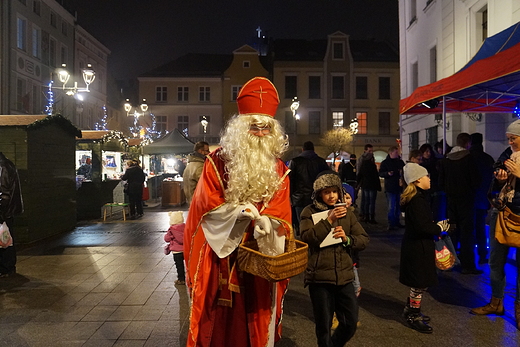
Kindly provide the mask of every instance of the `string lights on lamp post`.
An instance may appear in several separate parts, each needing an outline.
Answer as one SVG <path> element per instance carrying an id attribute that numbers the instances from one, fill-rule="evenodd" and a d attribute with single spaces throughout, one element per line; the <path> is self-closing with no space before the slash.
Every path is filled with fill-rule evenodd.
<path id="1" fill-rule="evenodd" d="M 134 120 L 133 127 L 129 128 L 132 134 L 135 138 L 140 137 L 142 128 L 143 127 L 138 124 L 140 120 L 138 120 L 140 116 L 144 116 L 148 110 L 149 107 L 144 98 L 142 102 L 139 106 L 140 109 L 142 113 L 138 113 L 138 108 L 136 107 L 133 113 L 131 113 L 132 107 L 132 106 L 129 101 L 129 99 L 126 99 L 126 101 L 124 105 L 124 108 L 127 114 L 127 116 L 133 116 Z"/>
<path id="2" fill-rule="evenodd" d="M 292 100 L 292 102 L 290 108 L 292 112 L 295 123 L 295 136 L 294 145 L 296 149 L 297 126 L 298 122 L 300 119 L 300 117 L 298 113 L 297 115 L 297 111 L 300 105 L 300 103 L 297 98 L 298 97 L 294 97 Z"/>
<path id="3" fill-rule="evenodd" d="M 204 138 L 203 140 L 206 141 L 206 138 L 207 128 L 209 124 L 208 120 L 207 120 L 206 116 L 203 116 L 202 121 L 201 119 L 201 124 L 203 128 Z"/>

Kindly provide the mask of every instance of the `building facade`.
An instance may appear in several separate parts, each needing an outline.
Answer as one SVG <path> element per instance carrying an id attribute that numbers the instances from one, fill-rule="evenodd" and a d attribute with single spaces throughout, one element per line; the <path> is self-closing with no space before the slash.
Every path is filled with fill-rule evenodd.
<path id="1" fill-rule="evenodd" d="M 0 71 L 0 113 L 8 115 L 35 114 L 44 114 L 48 112 L 48 107 L 52 105 L 54 113 L 60 113 L 80 128 L 91 129 L 99 120 L 98 116 L 103 112 L 101 107 L 106 101 L 106 92 L 107 58 L 110 51 L 78 25 L 73 14 L 55 0 L 2 0 L 0 4 L 0 49 L 1 60 Z M 96 73 L 96 81 L 91 85 L 92 93 L 81 93 L 83 101 L 65 94 L 57 74 L 63 63 L 71 75 L 67 87 L 72 87 L 76 81 L 79 89 L 85 87 L 81 71 L 89 62 Z M 82 118 L 85 110 L 93 117 Z"/>
<path id="2" fill-rule="evenodd" d="M 320 139 L 325 132 L 336 127 L 348 127 L 351 121 L 357 117 L 360 133 L 355 136 L 349 153 L 362 152 L 365 144 L 370 143 L 380 152 L 380 160 L 385 158 L 388 147 L 395 145 L 398 136 L 399 62 L 397 52 L 383 42 L 350 40 L 349 36 L 337 31 L 322 40 L 277 40 L 273 42 L 267 55 L 261 57 L 256 50 L 246 45 L 235 50 L 232 55 L 211 55 L 189 54 L 139 77 L 139 96 L 146 99 L 151 110 L 157 118 L 163 119 L 164 128 L 169 131 L 178 128 L 194 141 L 205 139 L 217 145 L 220 132 L 226 121 L 237 112 L 236 97 L 242 85 L 252 77 L 261 76 L 270 78 L 278 89 L 281 102 L 276 115 L 288 134 L 292 151 L 287 154 L 288 159 L 300 153 L 303 142 L 310 140 L 314 142 L 320 155 L 325 156 L 329 153 L 320 153 Z M 298 121 L 294 118 L 290 107 L 295 97 L 299 100 Z M 205 118 L 209 123 L 205 136 L 201 121 Z"/>
<path id="3" fill-rule="evenodd" d="M 520 21 L 520 2 L 512 0 L 399 0 L 401 98 L 408 97 L 416 88 L 452 75 L 461 69 L 476 53 L 485 39 Z M 457 135 L 462 132 L 479 132 L 484 135 L 484 149 L 495 158 L 503 151 L 505 143 L 504 130 L 513 119 L 511 114 L 489 114 L 479 115 L 454 113 L 448 114 L 444 123 L 439 115 L 432 114 L 416 115 L 402 115 L 401 132 L 404 153 L 417 148 L 424 143 L 432 144 L 443 139 L 443 127 L 446 127 L 446 138 L 449 145 L 454 145 Z"/>

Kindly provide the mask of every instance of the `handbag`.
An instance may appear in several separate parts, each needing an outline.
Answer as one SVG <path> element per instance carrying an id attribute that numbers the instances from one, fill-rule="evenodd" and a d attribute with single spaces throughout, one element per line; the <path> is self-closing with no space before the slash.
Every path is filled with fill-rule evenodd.
<path id="1" fill-rule="evenodd" d="M 447 270 L 452 269 L 455 265 L 459 265 L 460 261 L 457 256 L 453 244 L 449 235 L 445 235 L 440 237 L 435 243 L 435 264 L 438 269 L 443 270 Z"/>
<path id="2" fill-rule="evenodd" d="M 6 248 L 10 246 L 12 246 L 13 242 L 9 229 L 5 221 L 0 226 L 0 248 Z"/>
<path id="3" fill-rule="evenodd" d="M 498 242 L 505 245 L 513 247 L 520 247 L 520 216 L 513 213 L 511 211 L 506 205 L 502 210 L 498 211 L 497 221 L 495 227 L 495 237 Z"/>

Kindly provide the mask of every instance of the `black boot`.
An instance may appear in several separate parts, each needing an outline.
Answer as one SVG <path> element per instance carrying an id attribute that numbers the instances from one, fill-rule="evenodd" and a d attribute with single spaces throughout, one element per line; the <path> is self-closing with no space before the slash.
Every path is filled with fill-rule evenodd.
<path id="1" fill-rule="evenodd" d="M 403 317 L 407 325 L 411 328 L 421 333 L 429 334 L 433 332 L 433 328 L 424 321 L 419 308 L 413 308 L 408 305 L 406 305 L 403 311 Z"/>
<path id="2" fill-rule="evenodd" d="M 421 317 L 424 322 L 430 322 L 430 316 L 428 316 L 421 313 L 423 312 L 419 312 Z M 410 302 L 410 298 L 407 298 L 407 302 L 405 307 L 405 311 L 407 306 L 409 309 Z"/>

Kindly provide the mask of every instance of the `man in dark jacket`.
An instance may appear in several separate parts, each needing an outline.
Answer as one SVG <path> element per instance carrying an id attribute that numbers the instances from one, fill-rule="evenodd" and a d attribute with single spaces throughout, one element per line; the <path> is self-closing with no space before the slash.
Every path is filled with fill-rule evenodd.
<path id="1" fill-rule="evenodd" d="M 23 212 L 23 204 L 19 179 L 17 170 L 14 164 L 0 151 L 0 225 L 5 221 L 14 240 L 14 216 Z M 13 245 L 6 248 L 0 248 L 0 277 L 7 277 L 16 273 L 16 253 L 15 246 Z"/>
<path id="2" fill-rule="evenodd" d="M 304 207 L 311 204 L 312 202 L 311 196 L 313 191 L 313 184 L 318 174 L 323 171 L 330 170 L 325 160 L 317 155 L 314 150 L 314 144 L 310 141 L 308 141 L 303 144 L 302 153 L 290 161 L 288 166 L 291 171 L 289 175 L 290 179 L 291 199 L 291 204 L 293 208 L 293 223 L 297 235 L 299 235 L 299 231 L 300 215 Z"/>
<path id="3" fill-rule="evenodd" d="M 451 224 L 457 224 L 456 236 L 459 236 L 460 250 L 459 258 L 461 262 L 461 274 L 481 274 L 483 271 L 476 268 L 474 251 L 475 239 L 474 229 L 475 225 L 475 202 L 476 194 L 481 182 L 481 176 L 474 156 L 470 154 L 469 149 L 471 145 L 471 136 L 467 133 L 460 133 L 457 137 L 457 146 L 453 147 L 449 154 L 445 158 L 441 160 L 439 168 L 439 182 L 441 189 L 445 191 L 447 197 L 448 217 Z"/>
<path id="4" fill-rule="evenodd" d="M 388 150 L 387 158 L 380 163 L 379 176 L 384 178 L 384 182 L 385 192 L 388 204 L 388 230 L 394 230 L 403 227 L 400 222 L 400 198 L 402 190 L 402 186 L 401 182 L 402 178 L 402 171 L 405 164 L 399 157 L 399 150 L 396 146 L 392 146 Z"/>
<path id="5" fill-rule="evenodd" d="M 471 148 L 469 149 L 470 153 L 474 156 L 482 179 L 476 194 L 476 208 L 475 231 L 476 236 L 477 252 L 479 256 L 479 264 L 487 264 L 487 246 L 486 223 L 486 219 L 490 205 L 488 198 L 488 192 L 494 177 L 494 167 L 493 169 L 494 160 L 489 154 L 485 153 L 482 145 L 483 137 L 481 133 L 473 133 L 471 136 Z"/>

